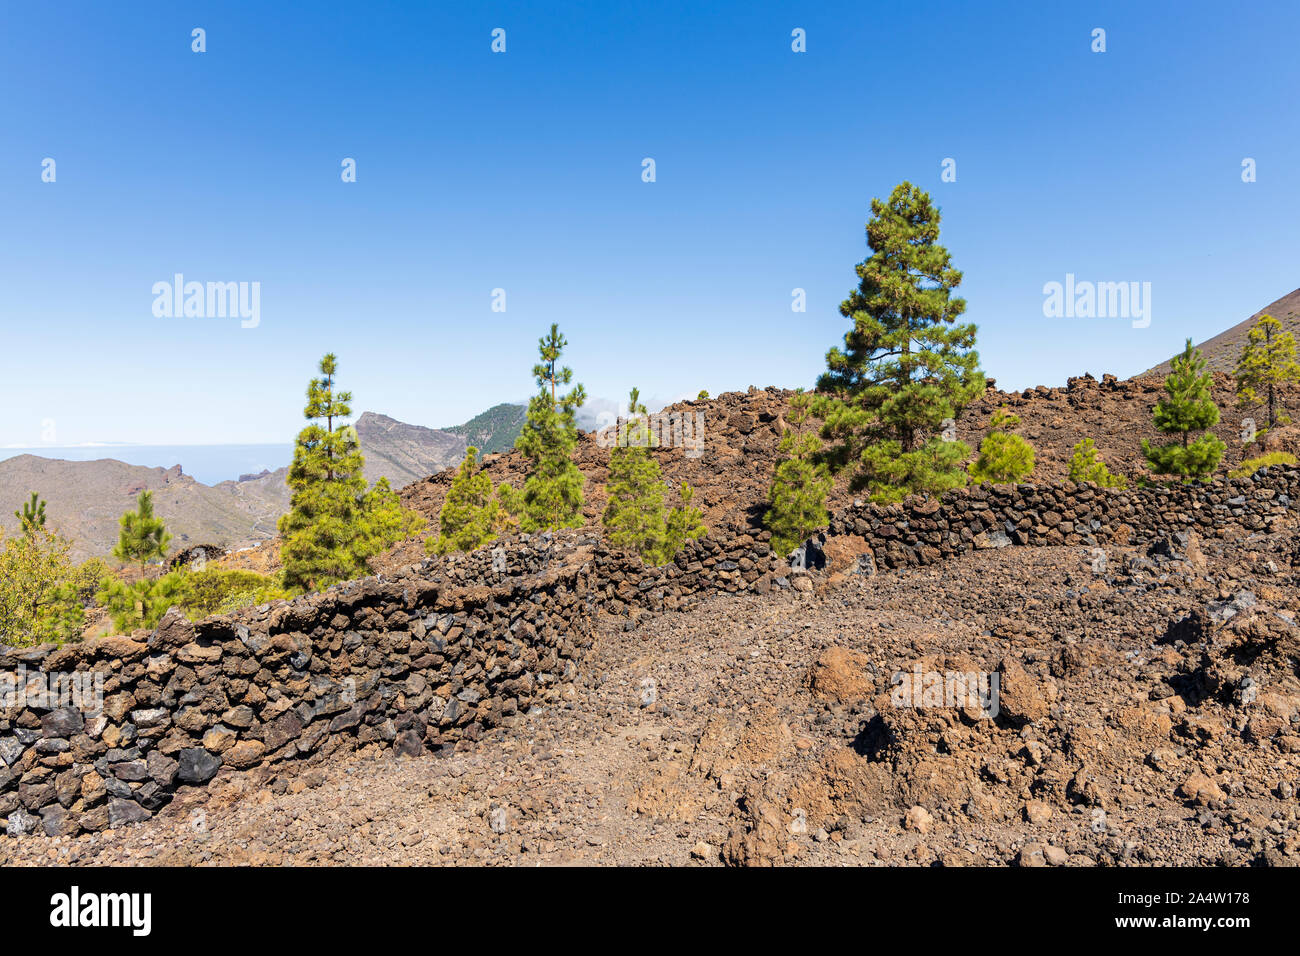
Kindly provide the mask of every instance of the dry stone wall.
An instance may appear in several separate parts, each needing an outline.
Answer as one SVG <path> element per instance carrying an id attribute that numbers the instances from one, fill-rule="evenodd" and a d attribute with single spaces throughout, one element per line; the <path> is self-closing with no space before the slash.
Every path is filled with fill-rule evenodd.
<path id="1" fill-rule="evenodd" d="M 179 787 L 204 785 L 225 768 L 240 770 L 375 744 L 409 755 L 467 747 L 487 730 L 553 698 L 573 675 L 600 613 L 622 617 L 687 608 L 711 592 L 762 591 L 790 585 L 789 563 L 771 552 L 767 531 L 690 542 L 672 565 L 647 569 L 635 555 L 608 550 L 595 534 L 570 532 L 509 538 L 474 553 L 424 561 L 394 575 L 366 578 L 317 594 L 193 623 L 172 612 L 145 640 L 117 637 L 24 649 L 0 647 L 0 814 L 8 834 L 95 831 L 145 819 L 168 803 Z M 829 535 L 857 535 L 880 569 L 926 564 L 975 549 L 1020 545 L 1101 545 L 1139 542 L 1189 528 L 1209 537 L 1270 529 L 1292 510 L 1300 494 L 1300 470 L 1274 468 L 1248 479 L 1154 489 L 1113 490 L 1073 484 L 985 486 L 885 507 L 857 503 L 832 517 Z"/>
<path id="2" fill-rule="evenodd" d="M 21 650 L 4 649 L 0 671 L 13 676 L 0 715 L 0 812 L 11 835 L 40 828 L 53 835 L 97 830 L 145 819 L 167 803 L 178 786 L 207 784 L 223 767 L 242 769 L 376 742 L 406 754 L 455 748 L 551 696 L 574 672 L 576 658 L 591 639 L 591 614 L 580 592 L 581 563 L 557 561 L 560 544 L 547 535 L 496 549 L 412 567 L 393 579 L 367 578 L 322 593 L 194 623 L 172 612 L 145 641 L 111 638 Z M 568 540 L 563 549 L 570 558 L 582 555 L 581 542 Z M 67 693 L 82 678 L 77 699 Z"/>
<path id="3" fill-rule="evenodd" d="M 863 537 L 879 568 L 894 568 L 928 564 L 970 551 L 1016 545 L 1077 545 L 1093 547 L 1145 542 L 1166 535 L 1190 530 L 1206 537 L 1269 530 L 1300 501 L 1300 470 L 1273 467 L 1248 478 L 1146 488 L 1110 489 L 1064 482 L 1046 484 L 984 485 L 946 493 L 939 498 L 915 497 L 888 508 L 859 501 L 833 517 L 828 534 Z"/>

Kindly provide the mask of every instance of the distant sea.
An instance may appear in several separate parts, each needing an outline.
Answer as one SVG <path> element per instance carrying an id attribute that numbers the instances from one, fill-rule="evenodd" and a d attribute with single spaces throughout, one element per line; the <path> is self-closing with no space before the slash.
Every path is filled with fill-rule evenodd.
<path id="1" fill-rule="evenodd" d="M 181 445 L 177 446 L 117 445 L 102 445 L 65 447 L 45 446 L 22 448 L 0 448 L 0 462 L 26 453 L 46 458 L 79 461 L 114 459 L 138 466 L 168 468 L 179 464 L 184 473 L 207 485 L 214 485 L 227 480 L 235 480 L 245 474 L 257 474 L 264 470 L 272 471 L 290 464 L 293 454 L 293 444 L 237 445 Z"/>

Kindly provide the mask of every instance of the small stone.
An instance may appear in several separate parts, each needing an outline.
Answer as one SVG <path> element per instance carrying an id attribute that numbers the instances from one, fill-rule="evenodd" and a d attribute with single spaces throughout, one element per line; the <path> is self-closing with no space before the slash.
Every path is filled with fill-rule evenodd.
<path id="1" fill-rule="evenodd" d="M 224 756 L 224 762 L 237 769 L 245 769 L 254 765 L 260 761 L 266 747 L 261 741 L 253 740 L 245 740 L 236 744 L 228 750 Z"/>
<path id="2" fill-rule="evenodd" d="M 230 749 L 235 743 L 237 739 L 236 731 L 219 724 L 207 732 L 202 739 L 203 747 L 211 752 L 220 754 Z"/>
<path id="3" fill-rule="evenodd" d="M 251 727 L 256 718 L 251 708 L 246 705 L 239 705 L 226 711 L 222 716 L 222 722 L 232 727 L 243 729 Z"/>
<path id="4" fill-rule="evenodd" d="M 6 834 L 12 837 L 23 835 L 32 831 L 41 822 L 38 818 L 21 809 L 17 809 L 9 813 L 6 825 Z"/>
<path id="5" fill-rule="evenodd" d="M 48 836 L 60 836 L 71 835 L 78 827 L 75 821 L 65 808 L 58 804 L 54 804 L 41 810 L 41 824 L 44 831 Z"/>
<path id="6" fill-rule="evenodd" d="M 1021 867 L 1043 867 L 1048 864 L 1044 852 L 1044 845 L 1035 842 L 1024 845 L 1017 856 L 1017 865 Z"/>
<path id="7" fill-rule="evenodd" d="M 146 762 L 150 778 L 164 788 L 169 787 L 174 783 L 179 769 L 179 762 L 157 751 L 153 750 L 149 754 Z"/>
<path id="8" fill-rule="evenodd" d="M 718 858 L 718 850 L 710 844 L 702 840 L 696 843 L 691 851 L 692 858 L 702 860 L 713 860 Z"/>
<path id="9" fill-rule="evenodd" d="M 1024 807 L 1024 816 L 1029 823 L 1041 826 L 1047 824 L 1052 814 L 1052 807 L 1044 801 L 1028 801 Z"/>
<path id="10" fill-rule="evenodd" d="M 1213 781 L 1202 773 L 1193 773 L 1179 788 L 1178 795 L 1192 801 L 1195 806 L 1208 806 L 1211 802 L 1223 799 L 1225 795 L 1221 788 Z"/>
<path id="11" fill-rule="evenodd" d="M 46 737 L 69 737 L 80 732 L 84 725 L 84 719 L 81 713 L 72 706 L 56 708 L 41 718 L 41 734 Z"/>
<path id="12" fill-rule="evenodd" d="M 134 710 L 131 714 L 132 721 L 139 728 L 143 729 L 157 727 L 166 724 L 169 720 L 168 711 L 162 708 Z"/>
<path id="13" fill-rule="evenodd" d="M 212 779 L 216 774 L 222 763 L 221 757 L 201 748 L 188 748 L 180 750 L 178 778 L 183 782 L 193 784 L 202 784 Z"/>
<path id="14" fill-rule="evenodd" d="M 906 812 L 903 823 L 905 829 L 925 834 L 931 831 L 933 824 L 933 816 L 929 811 L 920 806 L 913 806 Z"/>
<path id="15" fill-rule="evenodd" d="M 115 828 L 129 824 L 143 821 L 150 818 L 149 812 L 133 800 L 116 798 L 108 802 L 108 809 L 109 826 Z"/>
<path id="16" fill-rule="evenodd" d="M 138 759 L 116 764 L 111 769 L 113 774 L 117 779 L 125 781 L 140 781 L 148 779 L 149 775 L 146 761 Z"/>
<path id="17" fill-rule="evenodd" d="M 407 730 L 398 734 L 394 742 L 394 750 L 398 755 L 413 757 L 419 756 L 423 751 L 423 744 L 421 735 L 414 730 Z"/>
<path id="18" fill-rule="evenodd" d="M 2 761 L 7 765 L 11 765 L 20 758 L 25 748 L 22 743 L 13 737 L 0 739 L 0 761 Z"/>

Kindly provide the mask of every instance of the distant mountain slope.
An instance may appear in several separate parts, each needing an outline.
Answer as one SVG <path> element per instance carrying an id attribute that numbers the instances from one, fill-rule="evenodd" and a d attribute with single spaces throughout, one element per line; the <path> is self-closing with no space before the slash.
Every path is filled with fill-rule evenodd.
<path id="1" fill-rule="evenodd" d="M 446 430 L 463 438 L 468 445 L 478 448 L 481 454 L 489 454 L 509 450 L 521 432 L 526 416 L 526 406 L 515 404 L 503 403 L 494 406 L 463 424 Z"/>
<path id="2" fill-rule="evenodd" d="M 1261 314 L 1268 314 L 1277 319 L 1285 329 L 1290 330 L 1300 341 L 1300 289 L 1297 289 L 1260 310 L 1249 318 L 1198 345 L 1211 370 L 1232 373 L 1235 369 L 1250 329 Z M 1147 370 L 1134 378 L 1167 375 L 1170 370 L 1169 361 Z"/>
<path id="3" fill-rule="evenodd" d="M 8 535 L 18 531 L 14 511 L 35 490 L 47 503 L 48 524 L 73 542 L 73 555 L 78 561 L 92 556 L 107 557 L 117 542 L 120 515 L 133 507 L 141 489 L 153 489 L 156 510 L 174 536 L 169 549 L 174 551 L 198 544 L 238 548 L 275 538 L 277 518 L 288 510 L 290 498 L 285 468 L 208 486 L 183 473 L 183 463 L 168 469 L 134 466 L 112 458 L 76 462 L 23 454 L 0 462 L 0 526 Z M 377 413 L 365 412 L 354 422 L 366 459 L 365 476 L 370 483 L 386 476 L 396 489 L 460 463 L 470 441 L 489 452 L 511 447 L 523 422 L 523 406 L 501 404 L 454 428 L 438 430 L 404 423 Z"/>
<path id="4" fill-rule="evenodd" d="M 524 406 L 503 403 L 496 405 L 461 425 L 438 429 L 404 423 L 385 415 L 367 411 L 358 418 L 355 424 L 366 461 L 365 475 L 372 482 L 385 475 L 394 487 L 400 489 L 413 482 L 459 464 L 463 459 L 468 445 L 474 445 L 484 454 L 507 450 L 512 447 L 523 425 L 525 414 Z"/>
<path id="5" fill-rule="evenodd" d="M 16 532 L 18 523 L 12 511 L 35 490 L 47 503 L 47 524 L 73 541 L 73 557 L 80 560 L 93 556 L 108 556 L 117 541 L 121 513 L 133 509 L 139 490 L 153 489 L 155 509 L 173 535 L 171 551 L 195 544 L 210 544 L 236 548 L 273 538 L 277 519 L 288 507 L 289 497 L 284 468 L 244 481 L 228 481 L 209 487 L 182 473 L 180 465 L 169 469 L 134 466 L 112 459 L 68 461 L 23 455 L 0 462 L 0 525 L 8 535 Z"/>
<path id="6" fill-rule="evenodd" d="M 372 483 L 382 477 L 387 477 L 394 488 L 401 488 L 412 482 L 460 462 L 467 448 L 464 439 L 450 431 L 403 423 L 388 416 L 367 411 L 356 420 L 355 425 L 365 458 L 365 477 Z"/>

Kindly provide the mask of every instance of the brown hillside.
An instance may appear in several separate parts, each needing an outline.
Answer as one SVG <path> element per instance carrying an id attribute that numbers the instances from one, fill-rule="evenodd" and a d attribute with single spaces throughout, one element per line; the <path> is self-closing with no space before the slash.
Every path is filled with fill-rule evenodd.
<path id="1" fill-rule="evenodd" d="M 365 411 L 354 424 L 365 456 L 365 477 L 370 484 L 385 476 L 397 490 L 433 472 L 457 465 L 464 457 L 467 441 L 452 432 L 404 423 L 385 415 Z"/>
<path id="2" fill-rule="evenodd" d="M 23 454 L 0 462 L 0 528 L 11 534 L 18 530 L 13 508 L 35 490 L 47 501 L 48 526 L 73 541 L 72 555 L 76 560 L 108 555 L 118 540 L 120 516 L 133 508 L 140 490 L 153 490 L 156 514 L 163 519 L 172 536 L 172 550 L 212 542 L 233 548 L 253 545 L 274 537 L 277 517 L 286 510 L 290 499 L 283 469 L 243 481 L 227 481 L 210 487 L 183 473 L 180 465 L 167 469 L 136 466 L 115 460 L 67 461 Z"/>
<path id="3" fill-rule="evenodd" d="M 1206 360 L 1210 369 L 1230 373 L 1234 371 L 1242 349 L 1247 341 L 1249 330 L 1260 315 L 1267 314 L 1277 319 L 1284 328 L 1300 338 L 1300 289 L 1297 289 L 1260 310 L 1247 319 L 1198 345 Z M 1169 373 L 1169 362 L 1167 361 L 1135 377 L 1163 376 Z"/>

